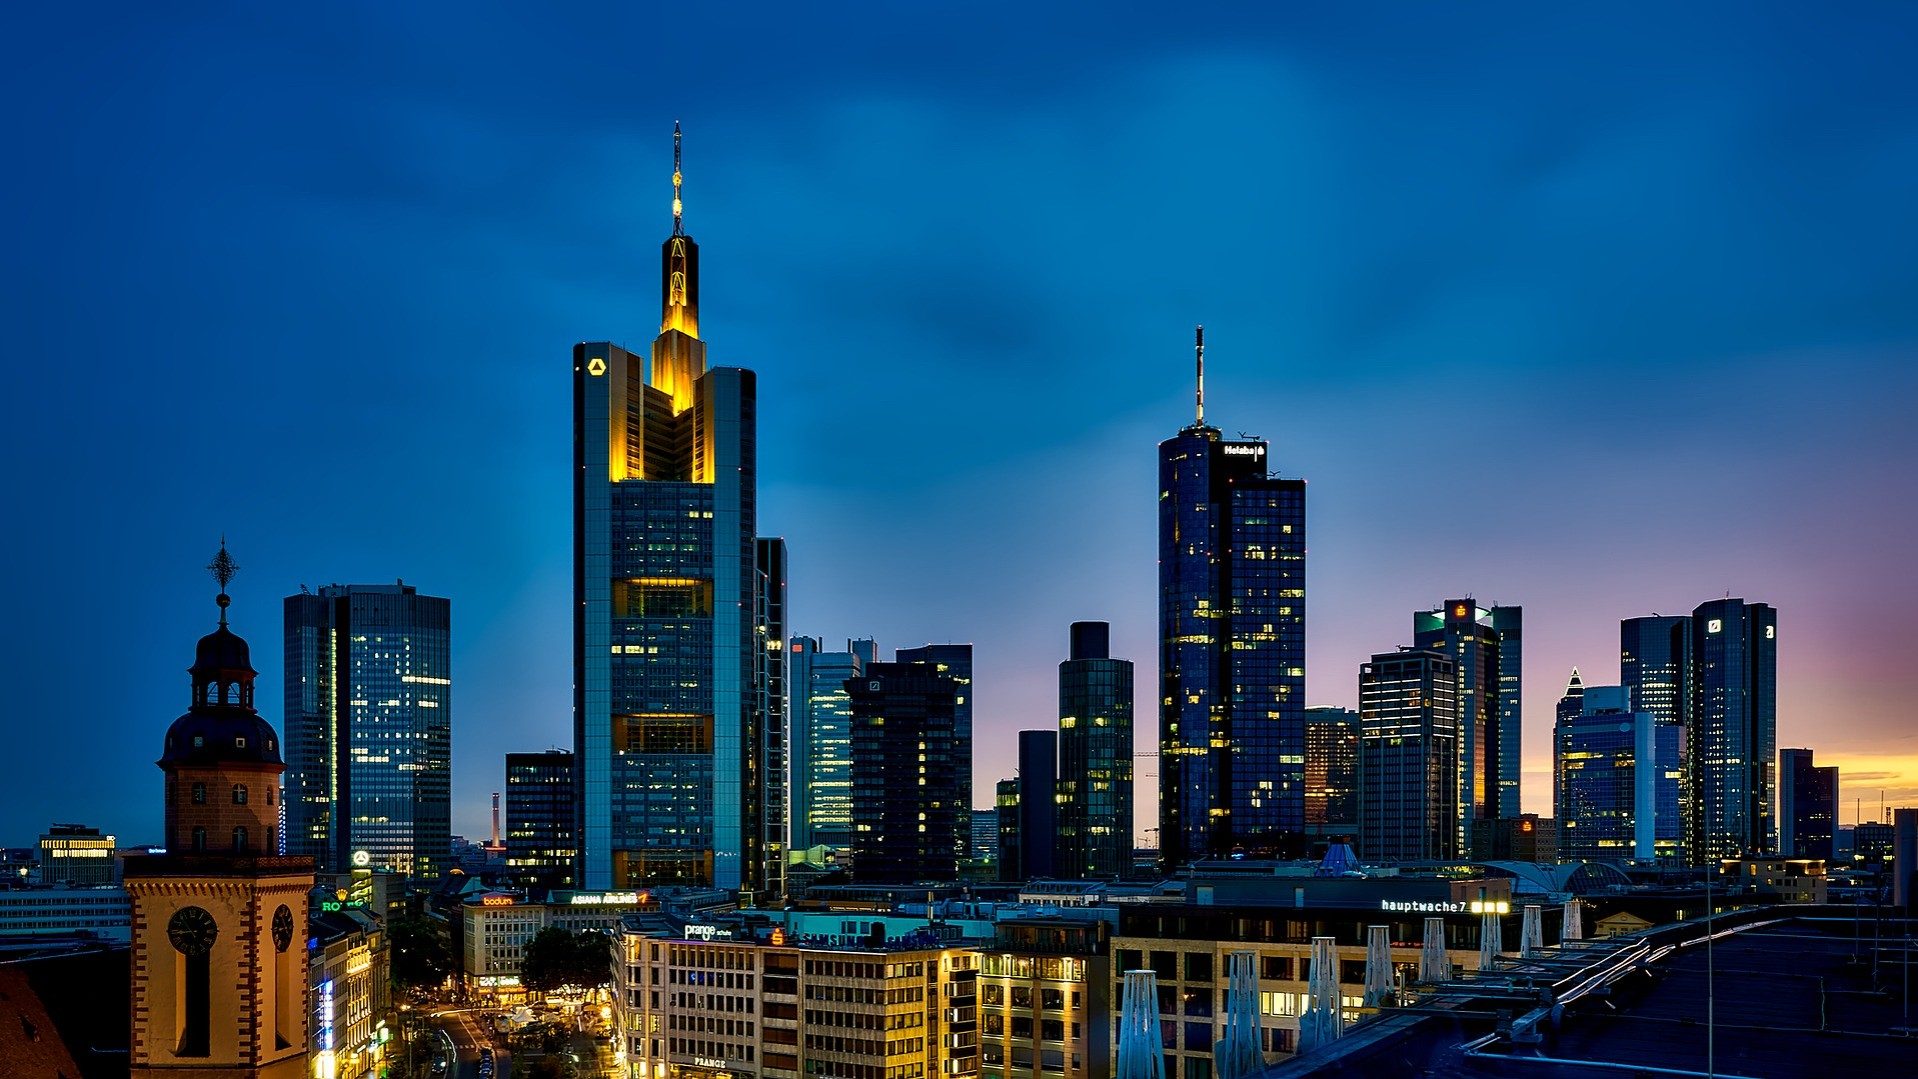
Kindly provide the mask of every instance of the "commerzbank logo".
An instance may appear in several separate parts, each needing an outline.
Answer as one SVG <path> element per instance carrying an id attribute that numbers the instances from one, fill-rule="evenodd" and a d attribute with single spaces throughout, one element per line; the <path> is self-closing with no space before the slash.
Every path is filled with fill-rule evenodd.
<path id="1" fill-rule="evenodd" d="M 606 364 L 603 358 L 597 357 L 592 357 L 587 364 L 587 369 L 590 375 L 595 376 L 603 376 L 606 371 Z"/>

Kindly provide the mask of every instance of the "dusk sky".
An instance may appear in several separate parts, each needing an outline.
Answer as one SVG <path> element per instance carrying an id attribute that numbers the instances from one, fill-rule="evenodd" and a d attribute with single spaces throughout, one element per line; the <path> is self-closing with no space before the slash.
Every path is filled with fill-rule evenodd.
<path id="1" fill-rule="evenodd" d="M 1525 808 L 1549 814 L 1551 707 L 1575 663 L 1590 684 L 1617 680 L 1619 619 L 1731 594 L 1779 608 L 1779 742 L 1842 767 L 1842 823 L 1918 799 L 1918 709 L 1911 693 L 1918 497 L 1918 9 L 1906 4 L 1673 6 L 1609 16 L 1484 5 L 1307 9 L 1004 5 L 726 9 L 460 4 L 296 10 L 270 5 L 25 6 L 11 12 L 0 78 L 6 96 L 4 441 L 12 615 L 4 623 L 8 764 L 0 770 L 0 845 L 26 845 L 52 821 L 93 823 L 131 843 L 160 837 L 161 735 L 186 706 L 193 644 L 217 619 L 205 565 L 225 534 L 238 561 L 233 626 L 251 641 L 267 718 L 281 723 L 281 599 L 304 584 L 406 582 L 453 602 L 454 831 L 481 837 L 506 751 L 571 745 L 570 346 L 608 338 L 643 350 L 658 329 L 658 244 L 670 230 L 670 129 L 685 123 L 686 228 L 702 245 L 702 329 L 713 361 L 759 372 L 760 528 L 790 544 L 792 630 L 809 636 L 976 643 L 976 803 L 1010 770 L 1015 730 L 1056 724 L 1056 672 L 1072 619 L 1110 619 L 1116 653 L 1138 662 L 1140 749 L 1156 745 L 1156 444 L 1191 419 L 1191 325 L 1207 326 L 1207 419 L 1270 439 L 1276 469 L 1308 480 L 1308 701 L 1354 706 L 1360 661 L 1410 640 L 1412 611 L 1460 594 L 1526 607 Z M 1157 804 L 1151 759 L 1141 760 L 1141 823 Z"/>

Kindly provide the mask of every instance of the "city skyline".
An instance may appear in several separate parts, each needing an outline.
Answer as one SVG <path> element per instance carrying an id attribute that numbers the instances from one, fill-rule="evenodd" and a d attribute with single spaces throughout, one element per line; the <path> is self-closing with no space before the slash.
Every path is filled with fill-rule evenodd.
<path id="1" fill-rule="evenodd" d="M 1354 705 L 1358 663 L 1403 635 L 1403 614 L 1461 594 L 1529 609 L 1523 809 L 1550 813 L 1551 708 L 1565 669 L 1614 684 L 1618 620 L 1739 595 L 1779 611 L 1778 740 L 1840 767 L 1839 821 L 1918 797 L 1918 744 L 1891 651 L 1911 596 L 1897 553 L 1918 531 L 1904 476 L 1918 450 L 1894 403 L 1918 393 L 1910 250 L 1918 214 L 1894 198 L 1913 127 L 1876 96 L 1894 58 L 1888 44 L 1747 28 L 1717 56 L 1684 55 L 1710 21 L 1687 12 L 1655 42 L 1598 31 L 1572 67 L 1589 73 L 1645 49 L 1642 67 L 1601 102 L 1533 60 L 1497 68 L 1538 78 L 1540 94 L 1495 131 L 1472 126 L 1495 79 L 1473 76 L 1471 46 L 1393 76 L 1351 27 L 1282 24 L 1262 32 L 1299 49 L 1257 58 L 1176 33 L 1163 56 L 1114 42 L 1069 61 L 1069 78 L 1014 73 L 1035 45 L 1018 41 L 985 74 L 890 68 L 853 32 L 831 54 L 900 80 L 884 95 L 801 94 L 771 110 L 722 90 L 728 61 L 702 43 L 693 80 L 658 95 L 562 68 L 562 43 L 540 38 L 524 71 L 483 64 L 495 87 L 430 54 L 364 128 L 357 103 L 319 100 L 346 75 L 309 55 L 237 102 L 228 81 L 250 72 L 234 43 L 284 32 L 266 13 L 201 40 L 134 15 L 98 33 L 141 57 L 119 73 L 87 61 L 64 128 L 30 117 L 24 143 L 46 172 L 6 179 L 15 204 L 40 206 L 8 268 L 24 364 L 6 428 L 15 500 L 48 512 L 7 539 L 29 617 L 7 630 L 29 716 L 72 708 L 61 689 L 87 679 L 106 706 L 87 723 L 27 725 L 27 748 L 76 763 L 71 773 L 24 776 L 0 810 L 0 839 L 18 844 L 55 821 L 83 821 L 137 843 L 161 834 L 148 732 L 177 709 L 178 642 L 196 631 L 208 527 L 225 527 L 247 571 L 234 586 L 234 623 L 250 631 L 267 719 L 285 735 L 276 606 L 303 583 L 403 578 L 458 604 L 453 831 L 479 837 L 506 752 L 571 745 L 567 385 L 549 360 L 566 342 L 651 339 L 654 246 L 668 221 L 664 132 L 675 115 L 688 123 L 687 218 L 701 238 L 713 364 L 752 367 L 761 377 L 761 520 L 792 551 L 790 634 L 976 645 L 975 807 L 1012 768 L 1016 731 L 1053 721 L 1066 624 L 1105 619 L 1143 687 L 1157 684 L 1152 446 L 1190 413 L 1189 325 L 1207 323 L 1212 416 L 1268 439 L 1284 473 L 1313 483 L 1306 705 Z M 1436 558 L 1415 526 L 1447 512 L 1446 484 L 1399 468 L 1467 406 L 1498 415 L 1504 485 L 1466 550 Z M 978 363 L 979 331 L 1010 323 L 1021 392 L 1050 401 L 1044 423 L 999 421 L 1010 377 Z M 149 598 L 117 626 L 108 665 L 68 650 L 131 584 Z M 1709 469 L 1724 498 L 1689 503 L 1644 482 L 1672 467 Z M 1691 63 L 1790 97 L 1796 112 L 1695 87 Z M 98 99 L 174 63 L 166 95 L 110 116 Z M 359 513 L 313 523 L 295 515 L 314 489 L 361 492 Z M 119 347 L 72 359 L 72 328 L 102 323 Z M 1807 129 L 1821 136 L 1816 170 L 1772 145 Z M 137 183 L 99 156 L 118 141 L 145 149 Z M 212 456 L 231 456 L 232 494 L 196 485 Z M 1139 826 L 1151 826 L 1157 768 L 1140 761 Z M 1015 262 L 977 231 L 982 217 L 1021 237 Z M 282 112 L 322 133 L 324 155 L 279 131 Z M 530 170 L 524 156 L 541 148 L 595 167 Z M 1151 243 L 1176 231 L 1195 251 L 1167 266 Z M 469 49 L 505 50 L 500 30 L 462 27 Z M 51 84 L 56 53 L 5 76 Z M 1158 740 L 1149 697 L 1134 726 L 1139 750 Z M 1010 126 L 992 115 L 1016 91 L 1032 95 Z M 1533 22 L 1511 31 L 1547 43 L 1569 29 Z M 1782 74 L 1762 69 L 1791 40 L 1802 44 Z M 1014 85 L 967 106 L 996 72 Z M 1735 468 L 1714 458 L 1726 438 L 1740 441 Z M 603 95 L 572 125 L 540 126 Z M 1422 79 L 1454 95 L 1421 104 Z M 1257 115 L 1270 137 L 1234 138 Z M 1304 55 L 1330 38 L 1352 51 Z"/>

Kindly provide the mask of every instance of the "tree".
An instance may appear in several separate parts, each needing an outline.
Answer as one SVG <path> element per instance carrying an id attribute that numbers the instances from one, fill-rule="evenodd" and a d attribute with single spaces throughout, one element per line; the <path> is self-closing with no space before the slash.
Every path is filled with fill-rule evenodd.
<path id="1" fill-rule="evenodd" d="M 398 988 L 436 987 L 443 983 L 452 970 L 452 963 L 445 943 L 435 923 L 423 917 L 396 918 L 387 924 L 387 935 L 392 983 Z"/>
<path id="2" fill-rule="evenodd" d="M 608 933 L 592 930 L 580 932 L 575 940 L 574 963 L 575 982 L 570 983 L 585 989 L 595 989 L 610 986 L 612 980 L 614 957 L 613 939 Z"/>
<path id="3" fill-rule="evenodd" d="M 562 929 L 549 927 L 539 931 L 523 948 L 520 973 L 520 983 L 526 989 L 539 992 L 549 992 L 571 983 L 575 953 L 574 934 Z"/>

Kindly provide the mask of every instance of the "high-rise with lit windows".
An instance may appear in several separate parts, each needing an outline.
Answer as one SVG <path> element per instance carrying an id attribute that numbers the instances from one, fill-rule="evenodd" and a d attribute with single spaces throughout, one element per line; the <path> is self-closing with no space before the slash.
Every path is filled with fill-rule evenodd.
<path id="1" fill-rule="evenodd" d="M 1714 865 L 1725 858 L 1775 849 L 1777 612 L 1770 606 L 1727 597 L 1700 605 L 1691 615 L 1691 705 L 1693 728 L 1686 741 L 1692 764 L 1695 864 Z"/>
<path id="2" fill-rule="evenodd" d="M 1778 827 L 1779 831 L 1778 852 L 1789 857 L 1833 860 L 1836 816 L 1838 805 L 1838 768 L 1834 766 L 1815 766 L 1813 749 L 1787 748 L 1779 751 L 1778 783 L 1779 797 Z"/>
<path id="3" fill-rule="evenodd" d="M 755 375 L 749 369 L 708 366 L 700 325 L 699 248 L 683 227 L 676 132 L 672 233 L 661 245 L 661 327 L 646 356 L 606 341 L 582 343 L 573 349 L 574 427 L 574 705 L 581 886 L 594 890 L 679 882 L 770 895 L 777 887 L 778 811 L 767 808 L 783 783 L 783 751 L 770 728 L 779 719 L 770 699 L 778 673 L 767 660 L 783 639 L 772 627 L 783 618 L 784 544 L 757 543 Z"/>
<path id="4" fill-rule="evenodd" d="M 286 853 L 313 858 L 320 872 L 344 872 L 354 868 L 386 869 L 416 879 L 435 879 L 450 864 L 451 688 L 449 600 L 420 594 L 412 585 L 331 585 L 284 599 L 284 688 L 287 734 Z"/>
<path id="5" fill-rule="evenodd" d="M 791 769 L 791 843 L 796 852 L 821 847 L 844 852 L 851 843 L 851 696 L 846 682 L 861 675 L 866 665 L 876 661 L 876 643 L 869 639 L 849 640 L 845 651 L 825 651 L 819 638 L 793 637 L 788 644 Z"/>
<path id="6" fill-rule="evenodd" d="M 1453 657 L 1458 680 L 1460 847 L 1465 847 L 1473 820 L 1519 817 L 1522 710 L 1521 607 L 1480 607 L 1471 597 L 1449 600 L 1437 610 L 1414 612 L 1414 647 L 1439 649 Z"/>
<path id="7" fill-rule="evenodd" d="M 1133 805 L 1133 662 L 1110 657 L 1110 626 L 1104 622 L 1076 622 L 1071 625 L 1069 657 L 1059 667 L 1058 777 L 1057 781 L 1058 833 L 1054 871 L 1063 876 L 1116 879 L 1129 874 L 1132 859 Z"/>
<path id="8" fill-rule="evenodd" d="M 1268 470 L 1268 443 L 1252 438 L 1229 439 L 1205 421 L 1201 335 L 1195 421 L 1159 445 L 1160 783 L 1160 849 L 1167 869 L 1230 854 L 1290 857 L 1304 853 L 1305 731 L 1305 480 L 1279 478 Z"/>
<path id="9" fill-rule="evenodd" d="M 565 750 L 505 754 L 506 862 L 511 882 L 525 888 L 571 888 L 577 855 L 574 824 L 573 755 Z"/>
<path id="10" fill-rule="evenodd" d="M 1459 855 L 1459 784 L 1460 726 L 1456 660 L 1440 649 L 1406 648 L 1376 655 L 1360 667 L 1358 853 L 1369 862 L 1444 859 Z"/>

